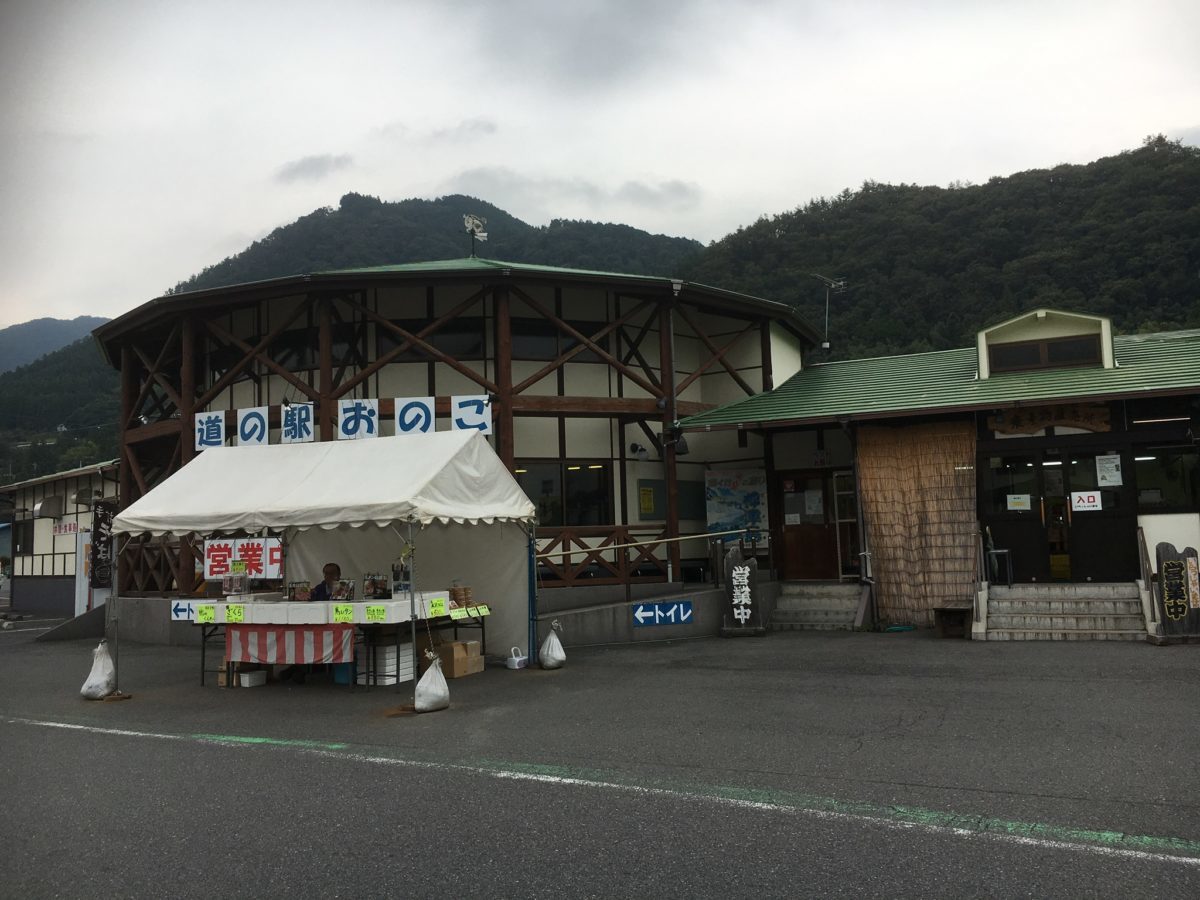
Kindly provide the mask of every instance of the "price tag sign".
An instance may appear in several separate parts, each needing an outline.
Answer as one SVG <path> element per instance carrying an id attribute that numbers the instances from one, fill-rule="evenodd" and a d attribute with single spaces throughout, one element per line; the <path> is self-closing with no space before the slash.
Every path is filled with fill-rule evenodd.
<path id="1" fill-rule="evenodd" d="M 455 620 L 463 619 L 468 617 L 468 612 L 466 608 L 455 608 L 450 610 L 450 617 Z"/>
<path id="2" fill-rule="evenodd" d="M 477 610 L 477 615 L 481 616 L 485 616 L 490 614 L 490 608 L 486 605 L 480 605 L 476 608 Z"/>
<path id="3" fill-rule="evenodd" d="M 366 621 L 370 623 L 384 623 L 386 620 L 386 607 L 382 605 L 368 605 L 365 609 L 365 613 Z"/>
<path id="4" fill-rule="evenodd" d="M 215 624 L 215 607 L 210 604 L 207 605 L 198 605 L 196 608 L 196 622 L 202 624 Z"/>
<path id="5" fill-rule="evenodd" d="M 467 612 L 468 616 L 473 617 L 479 617 L 479 612 L 477 607 L 472 606 L 467 608 Z"/>
<path id="6" fill-rule="evenodd" d="M 230 574 L 237 575 L 247 575 L 247 560 L 234 560 L 230 562 Z"/>
<path id="7" fill-rule="evenodd" d="M 226 619 L 227 623 L 240 624 L 244 622 L 244 606 L 241 604 L 228 604 L 226 608 Z"/>
<path id="8" fill-rule="evenodd" d="M 430 617 L 437 617 L 447 615 L 447 597 L 435 597 L 430 599 Z"/>
<path id="9" fill-rule="evenodd" d="M 334 623 L 352 623 L 354 618 L 354 606 L 351 604 L 335 604 L 333 607 L 333 619 Z"/>

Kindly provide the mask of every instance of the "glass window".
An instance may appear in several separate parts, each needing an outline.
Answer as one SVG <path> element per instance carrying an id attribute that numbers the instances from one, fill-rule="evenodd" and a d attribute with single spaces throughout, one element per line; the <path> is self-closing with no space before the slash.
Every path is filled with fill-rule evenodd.
<path id="1" fill-rule="evenodd" d="M 1049 365 L 1057 365 L 1066 366 L 1100 362 L 1101 358 L 1098 337 L 1093 335 L 1046 342 L 1046 360 Z"/>
<path id="2" fill-rule="evenodd" d="M 1101 454 L 1071 454 L 1068 470 L 1069 489 L 1073 492 L 1080 491 L 1098 492 L 1101 499 L 1101 508 L 1104 510 L 1117 509 L 1120 505 L 1122 490 L 1116 487 L 1100 487 L 1097 466 L 1097 456 L 1120 456 L 1119 451 L 1114 450 Z"/>
<path id="3" fill-rule="evenodd" d="M 994 372 L 1018 371 L 1030 369 L 1100 364 L 1102 360 L 1100 338 L 1097 334 L 1072 337 L 991 345 L 988 349 L 990 365 Z"/>
<path id="4" fill-rule="evenodd" d="M 580 461 L 519 463 L 514 473 L 519 484 L 536 506 L 540 527 L 608 525 L 613 523 L 610 467 L 607 462 L 580 460 Z"/>
<path id="5" fill-rule="evenodd" d="M 570 350 L 582 342 L 570 334 L 562 331 L 553 322 L 543 319 L 514 317 L 511 324 L 512 338 L 512 359 L 549 361 Z M 570 322 L 569 324 L 580 333 L 589 337 L 605 324 L 594 322 Z M 597 362 L 602 360 L 593 350 L 585 349 L 571 359 L 572 362 Z M 592 342 L 608 351 L 608 335 Z"/>
<path id="6" fill-rule="evenodd" d="M 1031 512 L 1040 495 L 1037 480 L 1037 469 L 1032 456 L 1024 455 L 988 457 L 985 464 L 981 463 L 982 486 L 980 499 L 983 512 L 989 514 L 1012 512 Z"/>
<path id="7" fill-rule="evenodd" d="M 12 528 L 12 550 L 14 556 L 27 556 L 32 555 L 33 551 L 34 524 L 33 520 L 14 521 Z"/>
<path id="8" fill-rule="evenodd" d="M 1194 511 L 1200 510 L 1200 450 L 1193 446 L 1143 448 L 1136 451 L 1134 460 L 1139 512 Z"/>
<path id="9" fill-rule="evenodd" d="M 436 331 L 422 339 L 441 352 L 457 360 L 477 360 L 486 358 L 486 347 L 484 321 L 481 317 L 463 317 L 446 322 Z M 382 355 L 389 352 L 404 341 L 400 336 L 383 327 L 377 327 L 378 354 Z M 415 336 L 430 323 L 424 320 L 400 320 L 396 324 Z M 423 361 L 430 358 L 421 348 L 412 347 L 397 359 L 403 361 Z"/>

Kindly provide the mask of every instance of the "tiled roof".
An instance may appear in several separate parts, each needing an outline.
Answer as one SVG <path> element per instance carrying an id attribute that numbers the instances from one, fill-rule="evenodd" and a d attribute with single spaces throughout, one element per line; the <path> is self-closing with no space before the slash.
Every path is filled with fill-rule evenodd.
<path id="1" fill-rule="evenodd" d="M 803 369 L 774 390 L 682 420 L 685 429 L 773 424 L 799 424 L 848 419 L 900 417 L 1061 401 L 1156 395 L 1200 391 L 1200 329 L 1113 337 L 1116 368 L 1080 367 L 997 374 L 984 381 L 977 378 L 977 352 L 975 347 L 907 355 L 822 363 Z"/>

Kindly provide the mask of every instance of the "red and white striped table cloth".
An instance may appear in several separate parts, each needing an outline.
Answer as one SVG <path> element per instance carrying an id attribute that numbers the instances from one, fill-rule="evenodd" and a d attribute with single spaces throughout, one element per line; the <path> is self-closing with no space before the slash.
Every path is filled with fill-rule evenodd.
<path id="1" fill-rule="evenodd" d="M 325 625 L 226 625 L 225 661 L 271 664 L 341 663 L 354 661 L 354 624 L 329 624 Z"/>

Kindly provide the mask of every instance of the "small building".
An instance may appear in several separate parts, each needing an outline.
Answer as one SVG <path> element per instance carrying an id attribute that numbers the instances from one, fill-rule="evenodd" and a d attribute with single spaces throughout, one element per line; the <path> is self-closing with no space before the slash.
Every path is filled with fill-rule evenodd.
<path id="1" fill-rule="evenodd" d="M 938 607 L 973 604 L 979 583 L 1010 580 L 1026 584 L 1150 583 L 1157 543 L 1200 547 L 1200 330 L 1114 336 L 1108 318 L 1042 308 L 983 329 L 972 348 L 808 365 L 773 390 L 683 420 L 687 435 L 752 431 L 765 441 L 771 464 L 770 503 L 775 565 L 785 580 L 873 580 L 880 615 L 889 622 L 929 626 Z"/>
<path id="2" fill-rule="evenodd" d="M 0 498 L 12 503 L 12 608 L 19 611 L 59 617 L 73 616 L 103 602 L 104 595 L 93 590 L 89 570 L 90 542 L 97 506 L 115 511 L 117 500 L 118 460 L 112 460 L 0 487 Z"/>

